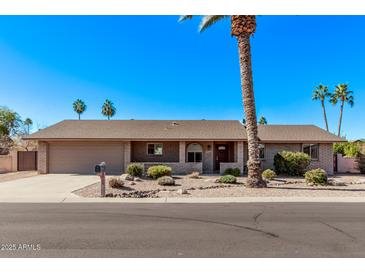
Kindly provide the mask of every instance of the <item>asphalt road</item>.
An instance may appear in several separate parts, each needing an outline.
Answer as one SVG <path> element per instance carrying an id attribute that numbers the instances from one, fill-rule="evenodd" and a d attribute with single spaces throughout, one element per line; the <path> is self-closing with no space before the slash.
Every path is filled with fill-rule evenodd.
<path id="1" fill-rule="evenodd" d="M 365 204 L 295 203 L 226 204 L 116 204 L 0 204 L 0 257 L 365 257 Z"/>

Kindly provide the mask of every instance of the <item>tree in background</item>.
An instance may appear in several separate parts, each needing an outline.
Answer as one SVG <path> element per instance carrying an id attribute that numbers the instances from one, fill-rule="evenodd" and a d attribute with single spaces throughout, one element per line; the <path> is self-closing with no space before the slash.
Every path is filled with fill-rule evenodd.
<path id="1" fill-rule="evenodd" d="M 262 125 L 266 125 L 267 123 L 267 119 L 263 116 L 261 116 L 259 120 L 259 124 Z"/>
<path id="2" fill-rule="evenodd" d="M 74 111 L 78 114 L 78 118 L 80 121 L 80 116 L 86 109 L 86 105 L 81 99 L 77 99 L 73 104 L 73 107 Z"/>
<path id="3" fill-rule="evenodd" d="M 102 107 L 102 113 L 105 117 L 106 115 L 109 121 L 110 119 L 110 118 L 114 116 L 116 112 L 116 109 L 111 101 L 107 99 L 104 103 Z"/>
<path id="4" fill-rule="evenodd" d="M 23 123 L 24 125 L 25 126 L 26 126 L 27 135 L 29 135 L 30 131 L 30 127 L 33 125 L 33 121 L 29 118 L 26 118 Z"/>
<path id="5" fill-rule="evenodd" d="M 246 127 L 248 143 L 248 150 L 249 158 L 247 163 L 248 169 L 247 187 L 266 187 L 266 183 L 261 176 L 261 163 L 259 157 L 258 136 L 256 112 L 253 87 L 251 53 L 250 38 L 254 33 L 256 29 L 256 17 L 253 15 L 235 15 L 231 16 L 215 15 L 210 15 L 208 16 L 203 16 L 199 26 L 199 31 L 202 32 L 222 19 L 231 17 L 231 35 L 236 37 L 238 42 L 239 58 L 240 66 L 241 86 L 242 96 L 246 120 Z M 194 16 L 188 15 L 180 17 L 179 21 L 181 22 L 187 19 L 190 19 Z"/>
<path id="6" fill-rule="evenodd" d="M 325 106 L 325 100 L 328 98 L 330 98 L 331 94 L 328 90 L 328 86 L 323 86 L 325 85 L 319 84 L 313 91 L 312 96 L 312 100 L 320 100 L 322 107 L 324 118 L 327 132 L 328 131 L 329 131 L 328 123 Z"/>
<path id="7" fill-rule="evenodd" d="M 12 137 L 19 133 L 19 131 L 22 125 L 22 121 L 20 117 L 16 112 L 9 109 L 5 107 L 0 107 L 0 154 L 8 154 L 13 144 L 13 142 Z"/>
<path id="8" fill-rule="evenodd" d="M 331 96 L 330 102 L 334 105 L 336 105 L 340 100 L 340 113 L 338 127 L 338 136 L 340 136 L 341 130 L 343 112 L 344 104 L 346 103 L 350 105 L 350 107 L 353 107 L 354 103 L 353 91 L 348 90 L 348 84 L 340 84 L 335 87 L 335 91 L 334 92 Z"/>

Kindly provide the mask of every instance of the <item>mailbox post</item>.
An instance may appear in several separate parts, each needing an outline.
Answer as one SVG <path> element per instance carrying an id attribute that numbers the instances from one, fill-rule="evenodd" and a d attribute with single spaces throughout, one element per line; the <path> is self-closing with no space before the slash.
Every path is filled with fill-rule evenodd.
<path id="1" fill-rule="evenodd" d="M 105 162 L 103 162 L 95 166 L 95 173 L 100 177 L 101 183 L 101 197 L 105 197 L 105 180 L 106 170 L 106 166 Z"/>

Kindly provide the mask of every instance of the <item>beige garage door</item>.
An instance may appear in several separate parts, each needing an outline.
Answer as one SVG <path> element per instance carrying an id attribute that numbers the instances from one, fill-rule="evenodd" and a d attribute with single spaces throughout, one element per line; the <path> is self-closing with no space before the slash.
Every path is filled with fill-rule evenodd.
<path id="1" fill-rule="evenodd" d="M 105 144 L 107 143 L 51 143 L 49 146 L 49 173 L 66 173 L 89 174 L 93 174 L 95 165 L 103 161 L 106 162 L 107 168 L 107 174 L 121 174 L 123 166 L 123 145 L 115 143 Z"/>

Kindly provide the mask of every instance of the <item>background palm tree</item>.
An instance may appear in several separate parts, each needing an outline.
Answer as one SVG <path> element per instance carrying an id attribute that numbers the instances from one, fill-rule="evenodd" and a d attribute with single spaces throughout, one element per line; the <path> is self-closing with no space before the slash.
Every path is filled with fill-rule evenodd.
<path id="1" fill-rule="evenodd" d="M 33 124 L 33 122 L 30 118 L 26 118 L 23 123 L 27 128 L 27 132 L 28 136 L 30 132 L 30 128 Z"/>
<path id="2" fill-rule="evenodd" d="M 266 125 L 267 123 L 267 119 L 263 116 L 261 116 L 259 120 L 259 124 L 262 125 Z"/>
<path id="3" fill-rule="evenodd" d="M 320 84 L 313 90 L 312 99 L 315 100 L 320 100 L 321 102 L 323 112 L 326 128 L 327 131 L 329 131 L 328 123 L 327 118 L 325 106 L 325 99 L 331 96 L 331 94 L 328 90 L 328 86 L 323 86 L 325 85 Z"/>
<path id="4" fill-rule="evenodd" d="M 222 19 L 231 17 L 231 35 L 236 37 L 238 42 L 239 58 L 240 66 L 241 86 L 243 103 L 246 120 L 246 127 L 248 143 L 248 152 L 249 158 L 247 164 L 248 170 L 247 187 L 266 187 L 266 183 L 261 176 L 261 163 L 259 158 L 258 141 L 257 123 L 255 103 L 253 88 L 252 69 L 251 57 L 250 38 L 254 33 L 256 29 L 256 17 L 252 15 L 235 15 L 231 16 L 217 15 L 211 15 L 207 16 L 203 16 L 199 26 L 199 32 L 203 31 Z M 180 16 L 179 23 L 194 16 L 188 15 Z"/>
<path id="5" fill-rule="evenodd" d="M 338 127 L 338 136 L 340 136 L 341 132 L 342 119 L 343 113 L 343 108 L 345 103 L 348 103 L 352 108 L 354 104 L 354 102 L 353 91 L 349 91 L 348 88 L 348 84 L 340 84 L 335 87 L 335 91 L 334 92 L 331 96 L 330 102 L 334 105 L 336 105 L 339 100 L 341 102 L 340 109 L 340 113 Z"/>
<path id="6" fill-rule="evenodd" d="M 104 103 L 102 107 L 102 113 L 103 115 L 108 117 L 108 120 L 110 120 L 110 117 L 114 116 L 116 112 L 116 109 L 111 101 L 107 99 Z"/>
<path id="7" fill-rule="evenodd" d="M 73 108 L 76 113 L 78 114 L 78 118 L 80 121 L 80 116 L 86 109 L 86 105 L 81 99 L 77 99 L 73 104 Z"/>

